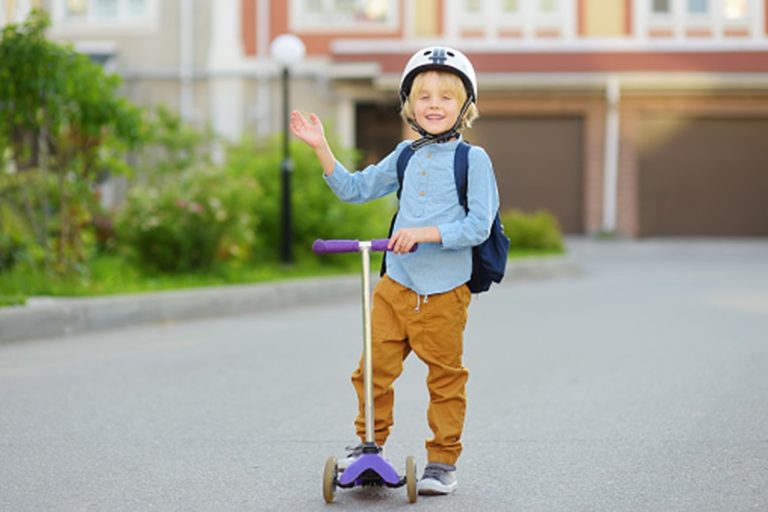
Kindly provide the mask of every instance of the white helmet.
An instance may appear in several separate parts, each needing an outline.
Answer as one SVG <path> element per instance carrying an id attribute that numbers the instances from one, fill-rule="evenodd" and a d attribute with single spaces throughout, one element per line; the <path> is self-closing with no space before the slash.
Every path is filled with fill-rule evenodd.
<path id="1" fill-rule="evenodd" d="M 434 46 L 424 48 L 416 52 L 410 59 L 405 67 L 400 83 L 400 95 L 401 101 L 405 102 L 410 92 L 415 76 L 424 71 L 430 70 L 447 71 L 455 74 L 461 79 L 465 86 L 469 100 L 476 103 L 477 99 L 477 85 L 476 74 L 472 65 L 468 58 L 460 51 L 447 47 Z"/>

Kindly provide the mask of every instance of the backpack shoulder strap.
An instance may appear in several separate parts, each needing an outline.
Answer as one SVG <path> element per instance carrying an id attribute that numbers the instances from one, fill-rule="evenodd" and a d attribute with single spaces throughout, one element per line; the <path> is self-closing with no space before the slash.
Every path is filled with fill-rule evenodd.
<path id="1" fill-rule="evenodd" d="M 413 156 L 414 152 L 410 145 L 406 145 L 398 156 L 397 164 L 396 164 L 398 183 L 397 197 L 399 202 L 401 196 L 405 170 L 410 159 Z M 382 258 L 380 273 L 380 276 L 384 276 L 386 272 L 386 251 L 384 251 Z M 398 213 L 399 212 L 395 212 L 392 218 L 389 229 L 388 238 L 392 236 L 394 227 Z"/>
<path id="2" fill-rule="evenodd" d="M 468 155 L 471 145 L 462 140 L 457 146 L 454 157 L 454 176 L 459 202 L 466 212 L 468 212 L 467 189 L 469 165 L 469 159 Z"/>
<path id="3" fill-rule="evenodd" d="M 413 156 L 414 152 L 410 145 L 406 145 L 398 156 L 397 165 L 397 172 L 398 184 L 397 197 L 399 201 L 402 191 L 405 170 L 410 159 Z"/>

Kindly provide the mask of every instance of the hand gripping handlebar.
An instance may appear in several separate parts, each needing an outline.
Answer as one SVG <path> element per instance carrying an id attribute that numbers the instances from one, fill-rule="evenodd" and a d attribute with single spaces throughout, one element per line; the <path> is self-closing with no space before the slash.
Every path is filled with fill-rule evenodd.
<path id="1" fill-rule="evenodd" d="M 387 246 L 390 239 L 377 239 L 369 241 L 347 240 L 324 240 L 318 239 L 313 243 L 312 248 L 313 252 L 319 255 L 333 253 L 342 253 L 359 252 L 362 248 L 367 248 L 373 251 L 387 251 Z M 418 247 L 416 243 L 410 252 L 416 251 Z"/>

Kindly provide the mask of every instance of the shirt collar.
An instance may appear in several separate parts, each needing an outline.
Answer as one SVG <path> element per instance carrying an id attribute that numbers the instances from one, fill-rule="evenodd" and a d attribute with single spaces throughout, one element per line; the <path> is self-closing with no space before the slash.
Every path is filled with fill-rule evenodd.
<path id="1" fill-rule="evenodd" d="M 453 152 L 457 147 L 459 143 L 463 141 L 463 138 L 460 134 L 459 137 L 450 141 L 442 143 L 437 143 L 429 144 L 418 149 L 416 153 L 433 151 L 431 152 Z"/>

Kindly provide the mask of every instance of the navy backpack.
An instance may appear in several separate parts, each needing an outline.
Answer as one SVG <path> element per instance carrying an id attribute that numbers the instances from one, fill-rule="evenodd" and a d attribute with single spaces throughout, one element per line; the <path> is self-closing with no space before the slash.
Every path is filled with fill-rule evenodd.
<path id="1" fill-rule="evenodd" d="M 497 210 L 489 236 L 483 243 L 473 247 L 472 253 L 473 259 L 473 268 L 471 277 L 467 284 L 472 293 L 479 293 L 487 291 L 493 282 L 500 283 L 505 272 L 510 241 L 505 233 Z M 454 176 L 459 202 L 468 214 L 467 187 L 469 167 L 469 160 L 468 156 L 471 145 L 462 141 L 457 146 L 454 158 Z M 415 152 L 410 146 L 406 146 L 400 154 L 397 163 L 397 171 L 399 186 L 397 193 L 398 200 L 400 199 L 406 165 Z M 383 276 L 386 271 L 386 253 L 384 253 L 380 274 Z M 395 213 L 390 226 L 389 234 L 391 238 L 397 213 Z"/>

